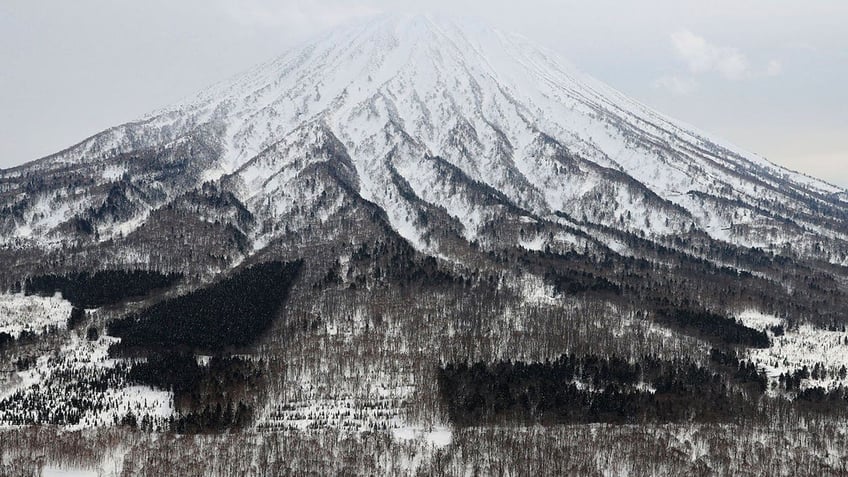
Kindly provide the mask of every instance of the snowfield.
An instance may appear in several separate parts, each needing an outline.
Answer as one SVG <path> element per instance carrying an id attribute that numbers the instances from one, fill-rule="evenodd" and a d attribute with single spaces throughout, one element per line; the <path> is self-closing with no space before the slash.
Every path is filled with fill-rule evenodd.
<path id="1" fill-rule="evenodd" d="M 6 333 L 17 339 L 24 332 L 35 334 L 41 334 L 53 328 L 60 329 L 65 328 L 73 306 L 58 293 L 51 297 L 27 296 L 22 293 L 14 294 L 0 294 L 0 333 Z"/>
<path id="2" fill-rule="evenodd" d="M 173 396 L 171 392 L 127 384 L 116 369 L 117 360 L 108 358 L 108 347 L 118 339 L 105 336 L 95 341 L 89 341 L 71 332 L 60 350 L 50 351 L 39 357 L 33 366 L 15 373 L 10 385 L 0 391 L 0 426 L 9 425 L 11 418 L 29 414 L 17 407 L 20 400 L 13 400 L 13 396 L 20 396 L 40 406 L 49 414 L 79 409 L 74 400 L 91 400 L 100 404 L 97 409 L 85 410 L 79 417 L 78 423 L 65 426 L 68 430 L 116 425 L 130 413 L 140 420 L 145 415 L 159 423 L 173 414 Z M 80 384 L 88 379 L 99 379 L 110 380 L 111 385 L 104 391 Z"/>
<path id="3" fill-rule="evenodd" d="M 749 349 L 748 358 L 764 370 L 772 383 L 776 383 L 779 376 L 784 373 L 792 373 L 805 367 L 811 372 L 817 364 L 824 367 L 825 376 L 818 379 L 806 379 L 802 381 L 802 388 L 813 387 L 831 388 L 848 384 L 845 377 L 840 377 L 840 372 L 844 366 L 848 370 L 848 333 L 841 331 L 831 331 L 804 324 L 799 325 L 796 329 L 786 329 L 783 335 L 776 336 L 770 327 L 781 326 L 786 327 L 786 323 L 778 317 L 749 310 L 737 315 L 746 326 L 760 330 L 766 330 L 772 342 L 772 347 L 764 349 Z"/>

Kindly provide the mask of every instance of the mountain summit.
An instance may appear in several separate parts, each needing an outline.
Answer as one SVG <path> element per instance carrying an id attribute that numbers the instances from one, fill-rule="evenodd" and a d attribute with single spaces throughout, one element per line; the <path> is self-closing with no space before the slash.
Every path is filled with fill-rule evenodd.
<path id="1" fill-rule="evenodd" d="M 486 230 L 499 221 L 544 222 L 565 227 L 570 233 L 523 238 L 525 245 L 558 247 L 557 241 L 575 242 L 571 234 L 575 229 L 607 243 L 602 227 L 659 239 L 700 232 L 730 244 L 776 250 L 791 247 L 795 254 L 846 265 L 848 218 L 844 191 L 827 183 L 794 173 L 679 124 L 577 71 L 525 39 L 473 23 L 428 16 L 390 16 L 332 31 L 240 76 L 217 85 L 180 104 L 158 111 L 139 121 L 109 129 L 51 157 L 0 173 L 0 203 L 8 212 L 0 224 L 3 243 L 16 246 L 57 246 L 79 225 L 104 239 L 134 232 L 152 211 L 207 181 L 217 181 L 260 217 L 287 213 L 297 200 L 292 185 L 311 163 L 322 160 L 346 167 L 352 191 L 385 211 L 393 228 L 423 252 L 445 254 L 420 217 L 431 207 L 458 221 L 460 235 L 469 241 L 498 242 Z M 243 230 L 252 241 L 266 242 L 259 230 Z M 76 176 L 85 179 L 71 191 L 65 184 Z M 36 173 L 41 184 L 33 189 L 27 181 Z"/>

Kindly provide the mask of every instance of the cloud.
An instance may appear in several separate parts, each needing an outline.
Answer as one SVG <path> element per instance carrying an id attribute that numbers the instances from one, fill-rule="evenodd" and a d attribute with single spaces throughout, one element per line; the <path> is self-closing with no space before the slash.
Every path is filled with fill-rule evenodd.
<path id="1" fill-rule="evenodd" d="M 709 75 L 729 81 L 737 81 L 763 77 L 776 77 L 783 73 L 783 63 L 776 59 L 772 59 L 762 67 L 752 67 L 748 58 L 743 52 L 736 48 L 715 45 L 704 38 L 688 30 L 680 30 L 670 35 L 671 43 L 677 56 L 685 62 L 688 71 L 684 74 L 680 73 L 663 76 L 653 82 L 653 87 L 665 89 L 677 96 L 690 94 L 699 88 L 699 83 L 697 78 L 704 75 Z"/>
<path id="2" fill-rule="evenodd" d="M 749 62 L 745 55 L 735 48 L 721 47 L 712 44 L 702 37 L 687 30 L 682 30 L 671 34 L 672 45 L 679 56 L 686 62 L 691 73 L 698 74 L 714 72 L 729 80 L 738 80 L 747 78 L 751 76 L 751 70 Z"/>
<path id="3" fill-rule="evenodd" d="M 698 82 L 693 78 L 688 76 L 682 77 L 675 75 L 666 75 L 654 81 L 653 86 L 657 88 L 665 89 L 671 92 L 673 95 L 680 96 L 688 95 L 697 90 L 698 86 Z"/>
<path id="4" fill-rule="evenodd" d="M 359 2 L 332 0 L 319 2 L 307 0 L 287 0 L 283 1 L 263 0 L 244 0 L 239 2 L 220 1 L 219 5 L 222 11 L 236 22 L 242 25 L 254 27 L 276 28 L 283 27 L 297 30 L 312 31 L 317 28 L 330 28 L 354 18 L 365 17 L 380 13 L 381 9 Z"/>
<path id="5" fill-rule="evenodd" d="M 773 59 L 769 61 L 766 70 L 766 75 L 771 77 L 778 76 L 783 72 L 783 66 L 781 62 Z"/>

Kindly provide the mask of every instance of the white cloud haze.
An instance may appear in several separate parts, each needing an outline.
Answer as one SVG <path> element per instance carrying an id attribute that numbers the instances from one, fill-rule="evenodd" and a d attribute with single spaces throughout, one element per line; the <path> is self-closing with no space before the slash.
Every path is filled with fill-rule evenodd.
<path id="1" fill-rule="evenodd" d="M 719 47 L 708 42 L 703 38 L 685 29 L 671 34 L 671 40 L 677 54 L 688 64 L 689 70 L 693 73 L 717 72 L 726 79 L 737 80 L 748 77 L 750 73 L 750 67 L 747 57 L 735 48 Z"/>
<path id="2" fill-rule="evenodd" d="M 653 85 L 657 88 L 665 89 L 677 96 L 682 96 L 690 94 L 697 90 L 699 85 L 696 79 L 687 76 L 665 75 L 654 81 Z"/>
<path id="3" fill-rule="evenodd" d="M 695 77 L 707 74 L 714 74 L 725 80 L 732 81 L 737 81 L 759 77 L 774 77 L 783 73 L 783 65 L 781 61 L 774 59 L 769 60 L 765 66 L 759 70 L 752 68 L 751 63 L 746 54 L 734 47 L 718 46 L 708 41 L 703 37 L 685 29 L 676 31 L 669 36 L 674 52 L 686 65 L 688 73 L 665 74 L 653 82 L 654 87 L 664 89 L 677 96 L 689 95 L 699 88 L 699 82 Z"/>
<path id="4" fill-rule="evenodd" d="M 776 76 L 780 75 L 783 71 L 783 66 L 781 61 L 775 60 L 770 60 L 767 67 L 766 72 L 766 76 Z"/>
<path id="5" fill-rule="evenodd" d="M 365 17 L 381 13 L 382 9 L 375 6 L 347 1 L 333 1 L 317 2 L 313 0 L 300 0 L 277 2 L 270 2 L 263 0 L 242 0 L 238 2 L 219 1 L 217 5 L 220 9 L 239 23 L 251 27 L 282 27 L 306 30 L 305 34 L 310 29 L 321 29 L 335 26 L 355 18 Z"/>

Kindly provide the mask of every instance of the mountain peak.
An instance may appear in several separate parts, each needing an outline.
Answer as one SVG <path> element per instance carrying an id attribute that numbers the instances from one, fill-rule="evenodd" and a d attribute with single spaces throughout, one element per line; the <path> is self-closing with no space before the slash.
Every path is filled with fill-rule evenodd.
<path id="1" fill-rule="evenodd" d="M 478 21 L 430 14 L 380 16 L 335 29 L 233 79 L 221 83 L 180 104 L 159 111 L 140 121 L 113 128 L 32 167 L 50 168 L 76 164 L 131 171 L 123 158 L 134 151 L 181 151 L 180 162 L 196 179 L 180 179 L 186 185 L 245 175 L 229 183 L 266 187 L 265 174 L 281 174 L 293 181 L 311 154 L 325 161 L 343 157 L 347 185 L 355 184 L 357 194 L 384 209 L 399 233 L 422 250 L 438 253 L 438 244 L 427 244 L 428 231 L 415 224 L 414 206 L 398 198 L 406 196 L 441 209 L 460 223 L 465 240 L 480 240 L 500 212 L 477 202 L 496 195 L 498 204 L 522 210 L 519 220 L 544 220 L 577 230 L 599 225 L 659 239 L 698 230 L 714 239 L 746 246 L 767 248 L 796 239 L 812 247 L 819 237 L 809 237 L 807 230 L 826 230 L 826 260 L 845 262 L 844 241 L 836 238 L 848 219 L 824 216 L 821 212 L 844 206 L 837 187 L 789 171 L 723 143 L 656 112 L 567 65 L 562 59 L 518 35 L 505 34 Z M 445 174 L 488 193 L 457 196 L 458 185 L 445 179 Z M 263 190 L 238 190 L 243 201 L 258 200 Z M 80 212 L 72 207 L 58 223 Z M 32 228 L 18 227 L 16 233 L 31 233 Z M 310 125 L 321 124 L 320 135 Z"/>

